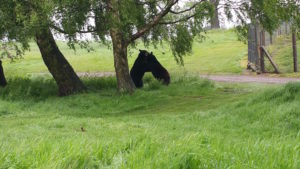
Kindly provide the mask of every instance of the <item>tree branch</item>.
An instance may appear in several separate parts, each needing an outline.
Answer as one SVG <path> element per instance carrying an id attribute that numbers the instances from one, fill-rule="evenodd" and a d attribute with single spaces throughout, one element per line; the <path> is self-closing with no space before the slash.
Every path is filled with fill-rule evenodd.
<path id="1" fill-rule="evenodd" d="M 202 0 L 198 2 L 193 4 L 190 8 L 180 11 L 176 11 L 170 10 L 170 13 L 176 14 L 180 14 L 191 11 L 192 10 L 198 5 L 203 2 L 202 1 Z"/>
<path id="2" fill-rule="evenodd" d="M 141 2 L 137 1 L 136 4 L 141 5 L 150 5 L 151 4 L 160 2 L 162 0 L 157 0 L 153 1 L 149 1 Z"/>
<path id="3" fill-rule="evenodd" d="M 194 12 L 194 14 L 187 16 L 183 18 L 177 19 L 179 20 L 171 21 L 159 22 L 159 24 L 164 25 L 177 24 L 175 23 L 183 22 L 187 21 L 194 17 L 195 17 L 196 14 Z"/>
<path id="4" fill-rule="evenodd" d="M 158 25 L 161 19 L 170 12 L 171 8 L 179 1 L 177 0 L 169 0 L 164 10 L 162 11 L 156 16 L 154 18 L 150 23 L 145 25 L 145 27 L 139 30 L 138 31 L 138 32 L 132 35 L 129 40 L 128 43 L 130 43 L 134 41 L 145 34 L 147 32 L 153 28 L 154 26 Z"/>
<path id="5" fill-rule="evenodd" d="M 59 32 L 59 33 L 66 34 L 70 34 L 64 30 L 53 24 L 51 24 L 50 27 L 51 28 Z M 84 33 L 82 34 L 87 33 L 93 33 L 97 31 L 95 30 L 77 30 L 74 32 L 79 33 Z"/>

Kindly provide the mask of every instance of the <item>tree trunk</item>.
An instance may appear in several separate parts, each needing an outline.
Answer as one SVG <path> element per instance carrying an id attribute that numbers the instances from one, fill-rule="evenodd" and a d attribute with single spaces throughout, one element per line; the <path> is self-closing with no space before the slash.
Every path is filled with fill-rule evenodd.
<path id="1" fill-rule="evenodd" d="M 293 51 L 293 55 L 294 67 L 294 72 L 298 72 L 298 63 L 297 48 L 297 41 L 296 34 L 294 31 L 292 34 Z"/>
<path id="2" fill-rule="evenodd" d="M 119 0 L 108 0 L 107 3 L 110 8 L 110 10 L 113 22 L 112 26 L 110 29 L 110 35 L 112 40 L 113 48 L 114 60 L 114 64 L 116 75 L 117 80 L 118 90 L 121 93 L 133 93 L 135 89 L 135 86 L 129 72 L 127 53 L 128 41 L 124 40 L 126 39 L 123 35 L 122 31 L 120 27 L 121 20 L 119 10 Z"/>
<path id="3" fill-rule="evenodd" d="M 0 86 L 4 87 L 5 85 L 6 87 L 7 83 L 4 73 L 2 65 L 2 61 L 0 59 Z"/>
<path id="4" fill-rule="evenodd" d="M 128 64 L 127 51 L 128 44 L 125 41 L 123 37 L 121 32 L 116 29 L 112 29 L 111 28 L 110 33 L 112 39 L 113 47 L 114 60 L 114 64 L 117 80 L 118 87 L 118 91 L 121 93 L 126 92 L 133 93 L 135 89 L 135 86 L 129 73 L 129 68 Z"/>
<path id="5" fill-rule="evenodd" d="M 211 21 L 211 29 L 220 29 L 220 24 L 219 17 L 218 8 L 220 0 L 210 0 L 210 4 L 211 2 L 214 7 L 214 16 L 212 17 L 210 23 Z"/>
<path id="6" fill-rule="evenodd" d="M 83 83 L 82 83 L 70 64 L 68 62 L 58 48 L 51 32 L 50 29 L 46 29 L 39 32 L 36 36 L 36 41 L 41 53 L 43 59 L 45 64 L 55 80 L 58 86 L 59 90 L 59 94 L 60 96 L 64 96 L 80 92 L 86 89 Z"/>

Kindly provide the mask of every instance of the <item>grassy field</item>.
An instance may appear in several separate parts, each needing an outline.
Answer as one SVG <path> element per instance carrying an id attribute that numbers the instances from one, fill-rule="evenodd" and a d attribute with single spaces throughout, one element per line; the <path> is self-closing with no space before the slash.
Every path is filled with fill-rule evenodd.
<path id="1" fill-rule="evenodd" d="M 196 73 L 241 73 L 246 65 L 247 53 L 246 45 L 238 41 L 235 32 L 232 30 L 222 30 L 218 31 L 211 31 L 207 33 L 207 38 L 203 43 L 195 42 L 192 54 L 185 57 L 185 68 L 177 65 L 167 45 L 155 49 L 150 46 L 148 50 L 153 51 L 159 60 L 166 68 L 172 72 L 186 71 Z M 91 44 L 95 51 L 89 52 L 80 48 L 75 52 L 68 47 L 64 42 L 58 42 L 59 47 L 69 61 L 77 72 L 101 72 L 114 71 L 112 50 L 105 46 L 102 46 L 98 44 Z M 24 59 L 17 60 L 11 64 L 8 59 L 4 64 L 5 71 L 8 76 L 23 76 L 30 75 L 34 73 L 39 73 L 48 72 L 42 60 L 37 46 L 32 43 L 31 46 L 31 50 L 25 54 Z M 132 65 L 138 54 L 138 49 L 144 49 L 144 45 L 140 45 L 135 49 L 130 49 L 129 63 Z M 244 63 L 244 67 L 240 66 Z"/>
<path id="2" fill-rule="evenodd" d="M 87 93 L 61 98 L 56 98 L 56 88 L 53 81 L 41 78 L 28 80 L 24 79 L 15 79 L 10 81 L 11 85 L 4 89 L 0 89 L 0 168 L 242 168 L 292 168 L 296 169 L 300 167 L 300 84 L 289 84 L 285 86 L 276 86 L 252 84 L 215 84 L 209 81 L 190 77 L 178 76 L 169 87 L 162 86 L 150 77 L 145 78 L 146 86 L 132 95 L 117 95 L 115 88 L 115 78 L 93 79 L 83 80 L 90 89 Z"/>
<path id="3" fill-rule="evenodd" d="M 206 39 L 202 42 L 195 41 L 192 53 L 184 57 L 185 65 L 184 67 L 178 65 L 174 59 L 168 45 L 160 46 L 157 48 L 150 46 L 147 50 L 152 51 L 159 60 L 172 74 L 176 74 L 179 72 L 185 72 L 197 74 L 242 74 L 247 65 L 247 45 L 237 40 L 236 33 L 232 30 L 216 30 L 212 31 L 208 31 L 206 35 Z M 94 51 L 88 52 L 84 49 L 77 48 L 76 51 L 70 49 L 65 42 L 58 42 L 59 48 L 77 72 L 114 72 L 112 49 L 100 44 L 92 43 L 91 45 Z M 34 43 L 31 43 L 31 50 L 25 53 L 23 59 L 16 60 L 12 63 L 9 59 L 4 59 L 4 68 L 8 77 L 20 76 L 19 77 L 29 76 L 41 73 L 47 73 L 48 71 L 42 60 L 40 53 L 37 47 Z M 273 45 L 268 48 L 281 72 L 280 76 L 296 77 L 300 77 L 300 73 L 293 73 L 293 65 L 291 41 L 291 37 L 278 37 Z M 145 47 L 140 44 L 134 49 L 129 49 L 129 63 L 131 67 L 138 54 L 138 49 L 144 49 Z M 271 72 L 274 70 L 266 59 L 266 69 Z M 300 41 L 298 41 L 298 51 L 300 51 Z"/>
<path id="4" fill-rule="evenodd" d="M 300 83 L 293 83 L 285 85 L 250 84 L 234 84 L 216 83 L 190 75 L 197 73 L 240 73 L 244 70 L 246 55 L 246 46 L 238 41 L 233 31 L 215 31 L 209 32 L 206 41 L 202 43 L 195 43 L 194 52 L 185 58 L 185 67 L 178 67 L 167 48 L 151 49 L 163 64 L 172 73 L 172 84 L 167 87 L 160 84 L 148 73 L 144 79 L 145 87 L 136 91 L 133 95 L 118 95 L 116 88 L 116 81 L 115 77 L 99 78 L 82 78 L 88 89 L 85 93 L 64 97 L 57 97 L 57 88 L 54 81 L 47 76 L 33 76 L 47 71 L 35 46 L 21 59 L 11 63 L 5 59 L 4 66 L 9 82 L 8 86 L 0 89 L 0 169 L 14 168 L 18 169 L 37 168 L 45 169 L 62 168 L 136 168 L 140 169 L 151 168 L 193 169 L 198 168 L 261 168 L 296 169 L 300 168 Z M 112 50 L 92 44 L 97 51 L 89 53 L 83 50 L 79 50 L 75 53 L 63 43 L 59 42 L 60 48 L 74 67 L 77 72 L 92 72 L 113 71 Z M 130 65 L 135 60 L 137 49 L 131 50 Z"/>

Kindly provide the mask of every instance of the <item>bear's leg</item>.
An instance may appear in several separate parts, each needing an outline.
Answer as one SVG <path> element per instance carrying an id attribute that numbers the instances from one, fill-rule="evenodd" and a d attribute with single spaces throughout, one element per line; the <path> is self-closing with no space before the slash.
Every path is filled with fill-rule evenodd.
<path id="1" fill-rule="evenodd" d="M 137 81 L 136 87 L 138 88 L 142 88 L 143 86 L 143 81 L 141 79 L 138 83 Z"/>
<path id="2" fill-rule="evenodd" d="M 0 59 L 0 86 L 4 86 L 3 87 L 7 85 L 7 83 L 4 73 L 2 65 L 2 61 Z"/>
<path id="3" fill-rule="evenodd" d="M 163 77 L 163 82 L 165 85 L 169 85 L 170 83 L 170 76 L 167 70 L 164 70 L 163 76 L 162 79 Z"/>
<path id="4" fill-rule="evenodd" d="M 160 65 L 158 67 L 157 65 L 155 69 L 153 69 L 152 73 L 154 77 L 158 80 L 163 82 L 164 85 L 169 85 L 170 81 L 170 76 L 168 72 L 165 68 Z"/>
<path id="5" fill-rule="evenodd" d="M 144 73 L 142 72 L 137 72 L 140 70 L 132 69 L 132 72 L 131 70 L 130 75 L 134 83 L 137 88 L 141 88 L 143 87 L 143 83 L 142 79 L 144 75 Z"/>

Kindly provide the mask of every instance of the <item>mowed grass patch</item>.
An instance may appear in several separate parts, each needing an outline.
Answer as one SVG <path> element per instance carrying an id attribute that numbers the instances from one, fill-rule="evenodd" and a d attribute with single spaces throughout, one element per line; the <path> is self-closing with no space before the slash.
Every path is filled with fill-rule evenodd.
<path id="1" fill-rule="evenodd" d="M 115 78 L 84 79 L 84 83 L 88 86 L 89 90 L 85 93 L 60 98 L 56 97 L 56 90 L 53 81 L 41 78 L 33 79 L 11 79 L 16 84 L 0 90 L 0 168 L 145 168 L 299 168 L 300 138 L 300 109 L 299 105 L 300 85 L 296 83 L 283 86 L 260 85 L 254 84 L 216 84 L 204 79 L 194 77 L 174 76 L 171 85 L 167 87 L 162 85 L 149 76 L 145 76 L 145 89 L 138 90 L 132 95 L 119 95 L 116 91 Z M 39 83 L 44 94 L 39 96 L 30 86 Z"/>
<path id="2" fill-rule="evenodd" d="M 200 43 L 197 39 L 193 46 L 193 51 L 190 55 L 184 56 L 185 63 L 184 67 L 178 65 L 173 57 L 172 52 L 169 48 L 168 44 L 159 45 L 155 49 L 151 44 L 146 50 L 152 51 L 164 67 L 165 67 L 171 72 L 177 72 L 186 71 L 192 73 L 241 73 L 246 66 L 241 64 L 247 59 L 247 50 L 246 45 L 238 41 L 235 32 L 232 30 L 216 30 L 214 31 L 208 31 L 206 35 L 205 33 L 206 39 Z M 113 55 L 112 48 L 96 43 L 91 43 L 91 47 L 95 50 L 90 52 L 84 49 L 78 48 L 74 51 L 69 48 L 65 42 L 57 41 L 59 48 L 75 70 L 77 72 L 114 72 Z M 23 77 L 46 73 L 49 72 L 43 62 L 38 48 L 35 43 L 30 43 L 31 50 L 27 52 L 22 59 L 16 60 L 11 63 L 11 61 L 6 59 L 3 65 L 7 76 L 19 76 Z M 138 55 L 138 49 L 145 49 L 145 46 L 138 42 L 137 48 L 130 48 L 128 53 L 129 55 L 129 65 L 132 66 Z"/>

